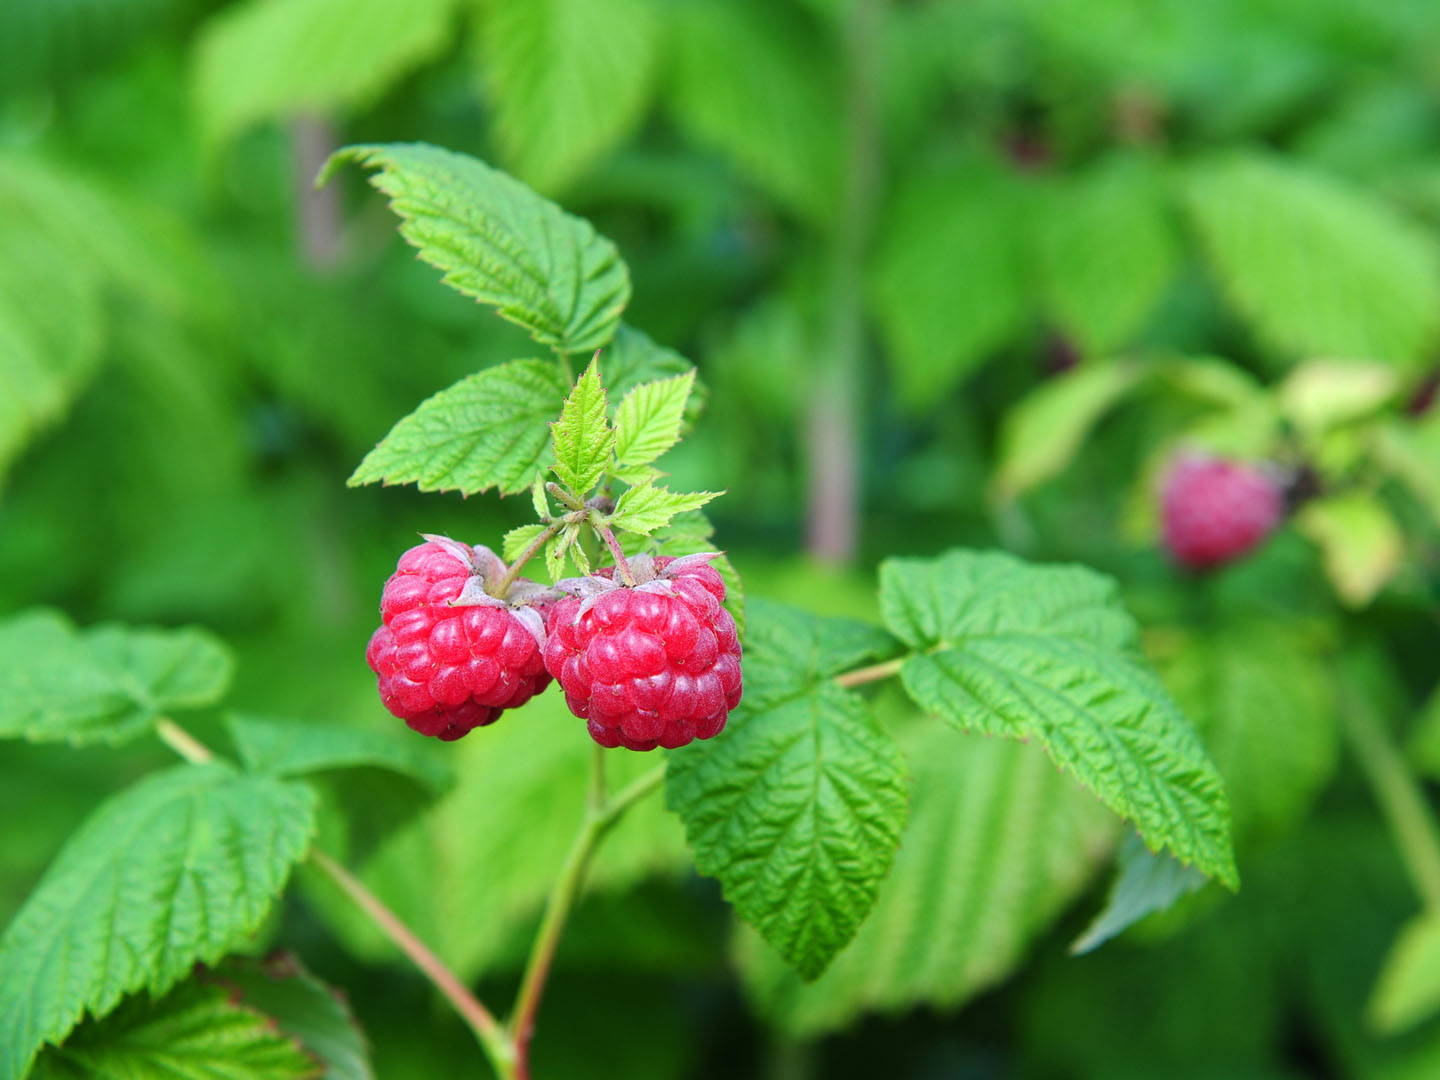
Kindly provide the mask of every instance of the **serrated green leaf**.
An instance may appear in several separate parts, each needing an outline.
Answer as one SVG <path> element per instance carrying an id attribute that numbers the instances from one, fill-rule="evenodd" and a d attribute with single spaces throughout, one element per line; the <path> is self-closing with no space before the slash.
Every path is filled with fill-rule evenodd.
<path id="1" fill-rule="evenodd" d="M 272 1018 L 233 1000 L 231 992 L 221 986 L 190 980 L 156 1001 L 146 994 L 130 998 L 102 1020 L 85 1024 L 61 1048 L 48 1050 L 38 1061 L 31 1080 L 137 1080 L 162 1077 L 166 1080 L 309 1080 L 320 1075 L 322 1066 L 293 1039 L 276 1030 Z"/>
<path id="2" fill-rule="evenodd" d="M 517 493 L 533 483 L 547 465 L 550 447 L 546 425 L 562 407 L 568 387 L 553 362 L 544 360 L 515 360 L 472 375 L 427 399 L 411 414 L 401 420 L 365 458 L 347 482 L 352 486 L 380 481 L 386 483 L 416 483 L 423 492 L 457 490 L 468 495 L 496 488 L 503 494 Z"/>
<path id="3" fill-rule="evenodd" d="M 588 222 L 568 214 L 512 178 L 471 157 L 424 144 L 386 144 L 349 147 L 335 154 L 322 172 L 323 179 L 348 162 L 381 169 L 369 182 L 391 198 L 391 208 L 402 217 L 401 234 L 419 250 L 419 258 L 443 271 L 445 284 L 496 308 L 501 316 L 526 328 L 537 341 L 566 352 L 584 352 L 604 345 L 613 337 L 631 290 L 628 271 L 612 243 L 598 234 Z"/>
<path id="4" fill-rule="evenodd" d="M 487 0 L 481 4 L 477 32 L 483 73 L 493 107 L 494 135 L 503 157 L 520 177 L 547 191 L 561 189 L 630 135 L 641 121 L 651 93 L 659 55 L 661 23 L 654 0 L 536 0 L 527 3 Z"/>
<path id="5" fill-rule="evenodd" d="M 567 549 L 563 531 L 548 542 L 545 549 L 545 562 L 547 573 L 552 583 L 558 583 L 564 576 Z"/>
<path id="6" fill-rule="evenodd" d="M 915 724 L 903 738 L 911 771 L 911 811 L 890 876 L 882 884 L 876 906 L 851 943 L 816 982 L 806 985 L 750 934 L 741 940 L 741 970 L 768 1018 L 792 1035 L 803 1037 L 844 1028 L 866 1010 L 896 1012 L 922 1003 L 949 1010 L 1010 974 L 1035 939 L 1080 892 L 1109 852 L 1115 829 L 1114 817 L 1058 773 L 1037 748 L 996 740 L 966 739 L 945 728 Z"/>
<path id="7" fill-rule="evenodd" d="M 507 563 L 514 562 L 545 530 L 546 526 L 538 524 L 520 526 L 507 532 L 503 539 L 502 548 L 503 558 Z"/>
<path id="8" fill-rule="evenodd" d="M 1049 380 L 1027 395 L 1006 414 L 1000 435 L 997 467 L 994 482 L 996 490 L 1006 498 L 1018 496 L 1056 475 L 1068 465 L 1100 418 L 1140 382 L 1146 370 L 1138 365 L 1123 362 L 1093 363 Z"/>
<path id="9" fill-rule="evenodd" d="M 693 372 L 694 364 L 672 349 L 659 345 L 642 332 L 622 321 L 613 340 L 604 350 L 601 356 L 607 389 L 613 407 L 623 400 L 628 393 L 640 385 Z M 697 376 L 685 408 L 686 424 L 693 423 L 702 410 L 707 389 Z"/>
<path id="10" fill-rule="evenodd" d="M 1235 888 L 1238 884 L 1230 836 L 1229 810 L 1222 781 L 1197 736 L 1160 683 L 1138 660 L 1136 623 L 1119 604 L 1113 581 L 1079 566 L 1031 566 L 1004 553 L 954 550 L 934 559 L 890 559 L 881 565 L 881 604 L 888 627 L 917 651 L 901 669 L 902 684 L 917 703 L 963 730 L 1038 741 L 1056 763 L 1137 828 L 1149 846 L 1170 850 L 1176 857 Z"/>
<path id="11" fill-rule="evenodd" d="M 102 804 L 69 839 L 0 941 L 0 1043 L 0 1078 L 19 1080 L 43 1043 L 61 1040 L 86 1012 L 103 1017 L 127 994 L 143 988 L 162 994 L 199 963 L 213 964 L 254 933 L 284 886 L 292 866 L 305 852 L 314 825 L 314 795 L 304 784 L 242 774 L 221 765 L 185 765 L 155 774 Z"/>
<path id="12" fill-rule="evenodd" d="M 894 646 L 883 633 L 864 624 L 818 618 L 768 603 L 753 610 L 745 657 L 746 695 L 729 719 L 723 737 L 696 743 L 668 755 L 666 804 L 681 817 L 699 872 L 720 879 L 727 900 L 806 978 L 816 978 L 859 928 L 893 859 L 906 813 L 906 779 L 901 751 L 858 695 L 841 688 L 829 677 Z"/>
<path id="13" fill-rule="evenodd" d="M 654 483 L 664 475 L 659 469 L 649 465 L 638 465 L 636 466 L 616 466 L 611 468 L 610 473 L 611 478 L 619 482 L 635 487 Z"/>
<path id="14" fill-rule="evenodd" d="M 575 531 L 575 536 L 571 541 L 567 549 L 567 553 L 572 560 L 579 574 L 583 576 L 591 574 L 591 563 L 582 543 L 578 543 L 580 527 L 576 526 Z"/>
<path id="15" fill-rule="evenodd" d="M 1228 295 L 1261 335 L 1288 358 L 1321 355 L 1409 364 L 1419 360 L 1440 336 L 1440 267 L 1431 242 L 1417 227 L 1386 206 L 1326 175 L 1264 156 L 1237 155 L 1199 166 L 1183 188 L 1207 255 Z"/>
<path id="16" fill-rule="evenodd" d="M 543 477 L 537 479 L 531 487 L 532 505 L 538 518 L 542 520 L 549 520 L 551 513 L 544 485 Z M 506 556 L 508 562 L 510 557 Z"/>
<path id="17" fill-rule="evenodd" d="M 1118 153 L 1103 160 L 1080 175 L 1057 182 L 1042 202 L 1036 223 L 1042 295 L 1057 325 L 1087 356 L 1104 356 L 1131 343 L 1164 297 L 1180 267 L 1180 254 L 1174 227 L 1167 213 L 1165 190 L 1155 163 Z"/>
<path id="18" fill-rule="evenodd" d="M 633 532 L 645 534 L 665 526 L 678 514 L 696 510 L 716 497 L 716 492 L 674 493 L 663 487 L 651 483 L 625 490 L 621 496 L 611 517 L 613 526 Z"/>
<path id="19" fill-rule="evenodd" d="M 659 458 L 679 441 L 685 412 L 694 380 L 694 369 L 685 374 L 664 380 L 642 384 L 629 392 L 620 402 L 615 418 L 615 458 L 618 466 L 645 466 Z"/>
<path id="20" fill-rule="evenodd" d="M 386 0 L 249 0 L 222 10 L 205 24 L 195 46 L 193 89 L 203 132 L 209 142 L 221 143 L 260 122 L 308 111 L 323 113 L 342 109 L 362 109 L 374 103 L 403 75 L 436 56 L 448 45 L 456 0 L 412 0 L 401 6 Z"/>
<path id="21" fill-rule="evenodd" d="M 391 734 L 348 726 L 264 718 L 244 713 L 227 716 L 227 728 L 246 770 L 279 777 L 297 777 L 329 770 L 376 766 L 402 775 L 424 786 L 431 795 L 441 795 L 454 781 L 449 769 L 429 752 L 429 746 L 399 734 Z"/>
<path id="22" fill-rule="evenodd" d="M 1292 624 L 1260 620 L 1229 622 L 1178 634 L 1155 659 L 1160 675 L 1199 732 L 1226 785 L 1237 843 L 1279 833 L 1301 820 L 1335 770 L 1339 754 L 1339 724 L 1334 712 L 1334 691 L 1327 660 L 1310 636 Z"/>
<path id="23" fill-rule="evenodd" d="M 1182 897 L 1204 886 L 1208 880 L 1199 871 L 1181 864 L 1170 854 L 1149 851 L 1136 833 L 1131 833 L 1125 838 L 1117 859 L 1117 874 L 1104 907 L 1069 948 L 1072 954 L 1084 954 L 1092 951 L 1149 915 L 1168 909 Z"/>
<path id="24" fill-rule="evenodd" d="M 1440 1011 L 1440 916 L 1420 915 L 1405 924 L 1386 957 L 1367 1008 L 1372 1021 L 1382 1033 L 1393 1035 L 1413 1027 Z"/>
<path id="25" fill-rule="evenodd" d="M 874 311 L 902 397 L 913 406 L 931 406 L 1017 330 L 1025 313 L 1025 293 L 1021 282 L 1022 223 L 1025 219 L 1011 179 L 987 163 L 968 163 L 910 180 L 896 194 L 894 207 L 882 225 L 870 291 Z"/>
<path id="26" fill-rule="evenodd" d="M 241 1002 L 271 1018 L 281 1032 L 293 1038 L 325 1066 L 324 1080 L 374 1080 L 367 1041 L 343 995 L 316 978 L 290 954 L 279 954 L 261 962 L 233 959 L 213 974 L 216 980 L 239 993 Z"/>
<path id="27" fill-rule="evenodd" d="M 1371 493 L 1353 491 L 1310 500 L 1295 517 L 1295 524 L 1299 531 L 1319 547 L 1323 555 L 1326 574 L 1341 600 L 1350 608 L 1367 606 L 1399 570 L 1404 556 L 1405 539 L 1399 525 L 1379 497 Z"/>
<path id="28" fill-rule="evenodd" d="M 102 625 L 81 634 L 60 613 L 37 609 L 0 622 L 0 737 L 23 737 L 32 741 L 66 741 L 74 745 L 124 742 L 147 732 L 163 713 L 212 705 L 228 689 L 234 662 L 228 647 L 199 629 L 161 630 Z"/>
<path id="29" fill-rule="evenodd" d="M 582 500 L 596 485 L 609 467 L 615 442 L 615 433 L 609 424 L 607 394 L 601 380 L 597 358 L 592 360 L 569 393 L 558 420 L 552 424 L 556 476 Z"/>

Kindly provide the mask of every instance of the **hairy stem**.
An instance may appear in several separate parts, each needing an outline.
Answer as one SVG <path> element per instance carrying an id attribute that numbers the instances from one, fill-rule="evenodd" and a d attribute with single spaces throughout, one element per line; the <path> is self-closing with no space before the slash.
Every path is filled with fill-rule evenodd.
<path id="1" fill-rule="evenodd" d="M 835 677 L 835 682 L 843 687 L 852 687 L 892 677 L 899 672 L 909 655 L 845 672 Z"/>
<path id="2" fill-rule="evenodd" d="M 664 779 L 664 764 L 660 765 L 625 787 L 612 799 L 606 800 L 603 792 L 604 772 L 601 760 L 606 750 L 597 746 L 592 760 L 591 781 L 587 811 L 549 897 L 525 970 L 510 1024 L 514 1054 L 514 1080 L 529 1080 L 529 1049 L 539 1004 L 566 921 L 579 895 L 587 868 L 600 841 L 630 807 L 658 787 Z"/>
<path id="3" fill-rule="evenodd" d="M 1418 781 L 1406 764 L 1377 710 L 1353 693 L 1347 694 L 1344 704 L 1345 728 L 1352 748 L 1386 820 L 1412 882 L 1425 905 L 1431 912 L 1440 912 L 1440 833 Z"/>
<path id="4" fill-rule="evenodd" d="M 615 565 L 622 581 L 626 586 L 633 587 L 636 583 L 620 544 L 609 526 L 592 522 L 593 526 L 605 543 L 614 559 Z"/>
<path id="5" fill-rule="evenodd" d="M 494 595 L 503 599 L 525 565 L 556 535 L 564 528 L 566 523 L 563 519 L 549 523 L 520 554 L 497 585 Z"/>

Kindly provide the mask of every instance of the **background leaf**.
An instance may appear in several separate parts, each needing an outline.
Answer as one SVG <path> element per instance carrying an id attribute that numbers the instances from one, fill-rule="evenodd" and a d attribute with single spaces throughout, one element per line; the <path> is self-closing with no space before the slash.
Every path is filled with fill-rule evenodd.
<path id="1" fill-rule="evenodd" d="M 1432 915 L 1421 915 L 1410 920 L 1401 930 L 1385 960 L 1368 1006 L 1371 1019 L 1382 1032 L 1393 1034 L 1409 1029 L 1440 1011 L 1440 920 Z"/>
<path id="2" fill-rule="evenodd" d="M 1126 835 L 1118 855 L 1116 877 L 1104 907 L 1071 946 L 1071 953 L 1084 954 L 1092 951 L 1146 917 L 1169 908 L 1184 896 L 1204 886 L 1208 880 L 1199 871 L 1181 864 L 1171 854 L 1148 851 L 1138 834 Z"/>
<path id="3" fill-rule="evenodd" d="M 262 718 L 247 714 L 231 714 L 227 719 L 227 728 L 246 770 L 281 777 L 295 777 L 328 770 L 367 766 L 375 766 L 397 772 L 425 786 L 433 796 L 442 794 L 454 780 L 448 767 L 430 752 L 430 746 L 399 733 L 391 734 L 345 725 Z"/>
<path id="4" fill-rule="evenodd" d="M 1323 556 L 1326 573 L 1342 601 L 1353 608 L 1369 604 L 1400 569 L 1404 553 L 1404 536 L 1399 525 L 1381 500 L 1374 494 L 1357 491 L 1326 496 L 1309 501 L 1296 516 L 1296 527 L 1319 547 Z"/>
<path id="5" fill-rule="evenodd" d="M 196 962 L 213 964 L 252 935 L 280 893 L 294 863 L 305 853 L 313 826 L 314 798 L 304 785 L 244 775 L 221 765 L 184 766 L 157 773 L 103 804 L 70 839 L 0 940 L 0 971 L 24 973 L 0 982 L 0 1078 L 20 1080 L 41 1044 L 62 1039 L 87 1011 L 98 1018 L 111 1011 L 123 995 L 144 988 L 159 995 L 185 976 Z"/>

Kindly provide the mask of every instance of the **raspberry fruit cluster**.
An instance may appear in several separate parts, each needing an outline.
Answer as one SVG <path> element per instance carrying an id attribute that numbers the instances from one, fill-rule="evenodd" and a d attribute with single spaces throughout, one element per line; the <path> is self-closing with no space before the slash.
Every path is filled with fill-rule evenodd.
<path id="1" fill-rule="evenodd" d="M 1285 499 L 1281 485 L 1271 472 L 1259 466 L 1188 452 L 1177 458 L 1164 479 L 1161 497 L 1164 545 L 1176 562 L 1194 569 L 1210 568 L 1233 560 L 1253 550 L 1274 531 L 1284 515 Z"/>
<path id="2" fill-rule="evenodd" d="M 487 547 L 470 548 L 444 537 L 426 536 L 426 542 L 404 553 L 381 594 L 382 623 L 370 640 L 366 655 L 385 707 L 419 733 L 451 741 L 496 720 L 505 709 L 522 705 L 557 678 L 570 708 L 601 746 L 642 750 L 673 748 L 718 734 L 742 695 L 741 652 L 735 621 L 722 605 L 726 588 L 708 553 L 676 559 L 639 555 L 628 562 L 633 586 L 617 580 L 613 567 L 548 589 L 520 578 L 509 584 L 505 566 Z"/>

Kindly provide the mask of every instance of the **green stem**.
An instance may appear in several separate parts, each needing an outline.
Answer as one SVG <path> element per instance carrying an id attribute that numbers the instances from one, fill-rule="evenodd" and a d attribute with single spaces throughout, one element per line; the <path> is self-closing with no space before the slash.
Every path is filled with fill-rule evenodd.
<path id="1" fill-rule="evenodd" d="M 852 687 L 891 677 L 898 673 L 910 657 L 906 655 L 887 661 L 845 672 L 835 677 L 835 682 L 843 687 Z"/>
<path id="2" fill-rule="evenodd" d="M 1416 889 L 1428 910 L 1440 913 L 1440 832 L 1419 784 L 1396 747 L 1378 712 L 1354 694 L 1347 694 L 1344 709 L 1346 731 L 1353 749 L 1397 844 L 1402 859 Z"/>
<path id="3" fill-rule="evenodd" d="M 213 752 L 187 731 L 168 718 L 162 718 L 157 721 L 156 728 L 157 735 L 180 756 L 192 764 L 202 765 L 212 762 L 215 756 Z"/>
<path id="4" fill-rule="evenodd" d="M 503 599 L 525 565 L 529 561 L 556 535 L 564 528 L 566 522 L 562 519 L 551 523 L 527 546 L 510 566 L 496 588 L 494 595 Z"/>
<path id="5" fill-rule="evenodd" d="M 566 921 L 579 895 L 587 868 L 599 843 L 629 807 L 659 786 L 664 777 L 664 765 L 658 766 L 621 790 L 613 799 L 606 801 L 603 792 L 603 765 L 597 761 L 606 752 L 597 745 L 592 763 L 589 806 L 551 893 L 526 966 L 510 1023 L 515 1066 L 514 1080 L 529 1080 L 529 1049 L 539 1004 Z"/>
<path id="6" fill-rule="evenodd" d="M 608 526 L 592 521 L 592 526 L 601 537 L 610 551 L 621 579 L 626 586 L 634 587 L 636 582 L 622 549 L 612 529 Z"/>

